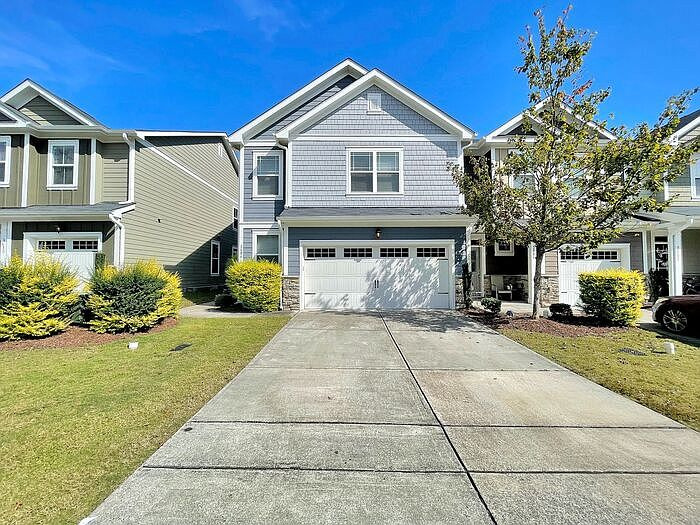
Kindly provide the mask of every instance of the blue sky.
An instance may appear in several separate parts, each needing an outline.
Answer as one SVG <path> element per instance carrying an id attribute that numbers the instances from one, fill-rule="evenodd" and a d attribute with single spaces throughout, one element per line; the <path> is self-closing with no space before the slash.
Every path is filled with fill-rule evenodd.
<path id="1" fill-rule="evenodd" d="M 455 1 L 413 2 L 347 1 L 319 2 L 264 0 L 189 1 L 41 2 L 19 1 L 0 20 L 0 91 L 6 91 L 28 76 L 81 107 L 109 126 L 122 128 L 213 130 L 232 131 L 349 55 L 368 68 L 377 67 L 484 135 L 518 112 L 526 104 L 526 83 L 513 69 L 519 64 L 518 37 L 533 20 L 532 11 L 542 5 L 551 21 L 569 2 L 553 1 Z M 615 113 L 615 124 L 654 120 L 669 96 L 700 84 L 699 1 L 577 0 L 570 18 L 570 24 L 598 32 L 585 68 L 598 87 L 612 86 L 613 92 L 603 111 Z M 700 99 L 696 99 L 692 109 L 700 107 Z"/>

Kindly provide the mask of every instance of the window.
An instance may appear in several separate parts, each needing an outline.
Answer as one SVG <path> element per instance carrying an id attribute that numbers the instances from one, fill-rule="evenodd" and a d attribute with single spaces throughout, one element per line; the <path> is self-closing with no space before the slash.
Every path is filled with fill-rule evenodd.
<path id="1" fill-rule="evenodd" d="M 661 237 L 655 237 L 654 243 L 655 259 L 655 269 L 668 269 L 668 238 L 665 236 Z"/>
<path id="2" fill-rule="evenodd" d="M 496 256 L 514 256 L 514 246 L 512 241 L 504 240 L 499 240 L 494 243 L 494 252 Z"/>
<path id="3" fill-rule="evenodd" d="M 336 252 L 335 248 L 308 248 L 306 251 L 306 255 L 307 259 L 322 258 L 333 258 L 336 256 Z"/>
<path id="4" fill-rule="evenodd" d="M 691 197 L 694 199 L 700 199 L 700 154 L 694 154 L 691 158 L 690 172 L 691 184 Z"/>
<path id="5" fill-rule="evenodd" d="M 72 249 L 75 251 L 98 251 L 98 240 L 72 240 Z"/>
<path id="6" fill-rule="evenodd" d="M 239 222 L 239 213 L 238 208 L 234 208 L 233 211 L 233 228 L 234 230 L 238 230 Z"/>
<path id="7" fill-rule="evenodd" d="M 388 194 L 394 193 L 398 194 L 403 191 L 402 162 L 402 150 L 385 150 L 349 150 L 348 157 L 349 174 L 347 192 L 365 194 L 369 193 Z"/>
<path id="8" fill-rule="evenodd" d="M 620 259 L 619 252 L 616 250 L 593 250 L 590 255 L 590 259 L 595 260 L 619 261 Z"/>
<path id="9" fill-rule="evenodd" d="M 407 258 L 409 255 L 409 248 L 399 248 L 387 247 L 385 248 L 380 248 L 380 257 L 385 258 Z"/>
<path id="10" fill-rule="evenodd" d="M 39 240 L 37 243 L 37 250 L 66 250 L 66 240 Z"/>
<path id="11" fill-rule="evenodd" d="M 79 151 L 79 143 L 76 139 L 69 141 L 49 141 L 48 152 L 48 162 L 47 189 L 73 189 L 77 188 Z"/>
<path id="12" fill-rule="evenodd" d="M 368 101 L 367 112 L 370 113 L 377 113 L 381 112 L 382 108 L 382 94 L 378 92 L 367 93 L 367 103 Z"/>
<path id="13" fill-rule="evenodd" d="M 213 240 L 210 244 L 210 276 L 218 276 L 220 273 L 220 241 Z"/>
<path id="14" fill-rule="evenodd" d="M 620 261 L 620 254 L 619 250 L 609 249 L 603 249 L 591 250 L 589 254 L 580 248 L 572 248 L 570 249 L 563 249 L 560 251 L 561 261 L 568 261 L 593 260 L 616 261 Z"/>
<path id="15" fill-rule="evenodd" d="M 0 136 L 0 186 L 8 186 L 9 184 L 11 163 L 11 136 Z"/>
<path id="16" fill-rule="evenodd" d="M 566 261 L 585 260 L 586 256 L 585 252 L 580 249 L 572 248 L 574 249 L 563 249 L 560 251 L 561 259 L 562 261 Z"/>
<path id="17" fill-rule="evenodd" d="M 370 258 L 373 256 L 373 252 L 372 248 L 344 248 L 343 254 L 345 258 Z"/>
<path id="18" fill-rule="evenodd" d="M 253 198 L 268 199 L 276 199 L 281 198 L 281 180 L 282 152 L 278 151 L 271 151 L 267 152 L 254 152 Z"/>
<path id="19" fill-rule="evenodd" d="M 442 258 L 446 257 L 446 249 L 438 247 L 422 248 L 420 246 L 417 250 L 417 257 L 437 257 Z"/>
<path id="20" fill-rule="evenodd" d="M 255 260 L 265 260 L 273 262 L 279 262 L 279 242 L 278 235 L 265 234 L 255 235 Z"/>

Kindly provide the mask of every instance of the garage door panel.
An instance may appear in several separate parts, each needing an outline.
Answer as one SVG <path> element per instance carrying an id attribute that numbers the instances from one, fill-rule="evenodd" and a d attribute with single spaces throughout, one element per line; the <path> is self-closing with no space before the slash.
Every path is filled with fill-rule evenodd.
<path id="1" fill-rule="evenodd" d="M 564 251 L 560 259 L 559 293 L 561 302 L 574 305 L 580 304 L 580 291 L 578 278 L 581 273 L 598 271 L 607 269 L 624 268 L 629 269 L 629 256 L 621 249 L 603 245 L 589 254 L 584 254 L 576 250 L 568 252 Z"/>
<path id="2" fill-rule="evenodd" d="M 450 308 L 450 263 L 446 258 L 430 257 L 398 257 L 342 258 L 306 259 L 303 268 L 303 296 L 304 308 L 313 309 L 390 309 L 413 308 Z M 341 249 L 335 253 L 343 253 Z M 375 254 L 381 253 L 375 249 Z"/>

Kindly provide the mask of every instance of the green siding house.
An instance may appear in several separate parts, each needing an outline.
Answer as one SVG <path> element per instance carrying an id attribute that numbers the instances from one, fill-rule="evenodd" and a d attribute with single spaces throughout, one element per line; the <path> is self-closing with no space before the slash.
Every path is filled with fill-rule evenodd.
<path id="1" fill-rule="evenodd" d="M 185 289 L 223 285 L 225 265 L 237 248 L 238 163 L 225 133 L 206 133 L 127 130 L 108 128 L 83 111 L 30 80 L 26 80 L 0 98 L 0 266 L 14 255 L 30 260 L 37 252 L 48 253 L 66 262 L 84 279 L 88 279 L 94 267 L 97 252 L 104 253 L 109 264 L 119 266 L 141 259 L 156 259 L 169 270 L 179 272 Z"/>

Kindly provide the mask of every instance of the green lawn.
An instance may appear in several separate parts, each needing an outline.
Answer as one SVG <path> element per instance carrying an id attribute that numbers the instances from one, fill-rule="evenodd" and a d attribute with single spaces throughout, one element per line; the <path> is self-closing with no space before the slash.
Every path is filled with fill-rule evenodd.
<path id="1" fill-rule="evenodd" d="M 139 336 L 140 346 L 136 351 L 127 350 L 125 340 L 99 346 L 56 350 L 0 351 L 0 523 L 75 523 L 86 515 L 199 408 L 237 373 L 288 320 L 285 315 L 239 319 L 183 319 L 176 327 L 162 332 Z M 170 353 L 171 348 L 185 342 L 193 343 L 190 348 Z"/>
<path id="2" fill-rule="evenodd" d="M 700 431 L 700 347 L 676 342 L 676 355 L 660 354 L 664 339 L 657 334 L 636 328 L 632 328 L 621 333 L 602 336 L 564 337 L 516 329 L 502 329 L 504 334 L 577 373 L 693 428 Z M 647 355 L 637 356 L 618 351 L 625 347 L 642 351 Z"/>

